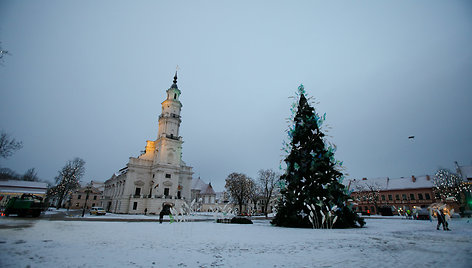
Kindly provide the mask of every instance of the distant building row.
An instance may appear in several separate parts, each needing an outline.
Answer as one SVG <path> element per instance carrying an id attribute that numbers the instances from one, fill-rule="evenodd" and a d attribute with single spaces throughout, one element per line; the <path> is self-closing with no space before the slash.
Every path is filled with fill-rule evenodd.
<path id="1" fill-rule="evenodd" d="M 443 202 L 434 190 L 433 180 L 433 176 L 427 175 L 421 176 L 412 176 L 408 178 L 388 178 L 388 177 L 368 179 L 367 178 L 346 180 L 344 185 L 352 192 L 351 195 L 355 209 L 360 213 L 380 214 L 380 210 L 387 208 L 394 208 L 398 212 L 410 210 L 414 208 L 426 208 L 431 205 L 436 203 Z M 456 162 L 456 172 L 462 177 L 463 183 L 472 183 L 472 166 L 459 166 Z M 457 211 L 461 209 L 458 203 L 452 199 L 446 201 L 447 205 Z M 462 209 L 471 210 L 470 204 L 466 203 Z M 470 201 L 470 192 L 464 197 Z"/>
<path id="2" fill-rule="evenodd" d="M 89 208 L 96 206 L 104 207 L 107 211 L 115 213 L 132 214 L 142 214 L 146 213 L 159 214 L 160 211 L 154 210 L 152 208 L 147 201 L 157 198 L 152 196 L 142 194 L 130 196 L 134 201 L 133 205 L 126 210 L 122 210 L 119 201 L 116 203 L 109 201 L 111 197 L 119 195 L 121 189 L 110 187 L 106 188 L 104 183 L 92 182 L 92 185 L 80 188 L 71 195 L 65 206 L 72 209 L 80 209 L 84 207 Z M 195 200 L 195 204 L 197 211 L 207 211 L 218 203 L 223 203 L 223 193 L 216 193 L 213 189 L 210 183 L 206 183 L 198 177 L 198 179 L 192 179 L 191 196 L 190 200 Z M 141 192 L 140 188 L 136 187 L 133 192 Z"/>

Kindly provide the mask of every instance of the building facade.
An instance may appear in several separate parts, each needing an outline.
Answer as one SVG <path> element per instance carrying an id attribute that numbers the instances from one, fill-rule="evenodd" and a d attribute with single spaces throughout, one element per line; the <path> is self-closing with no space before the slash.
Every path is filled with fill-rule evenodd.
<path id="1" fill-rule="evenodd" d="M 393 214 L 403 214 L 409 210 L 427 208 L 434 204 L 443 202 L 434 191 L 433 181 L 433 177 L 428 174 L 423 176 L 412 176 L 408 178 L 376 178 L 370 179 L 364 178 L 359 180 L 355 179 L 345 181 L 349 190 L 352 191 L 351 196 L 355 210 L 358 212 L 366 214 L 381 214 L 379 210 L 383 208 L 393 208 Z M 459 210 L 459 206 L 453 202 L 446 201 L 448 208 L 451 209 Z"/>
<path id="2" fill-rule="evenodd" d="M 172 86 L 166 92 L 168 97 L 161 103 L 162 109 L 158 121 L 158 128 L 157 139 L 152 141 L 148 140 L 146 145 L 145 152 L 138 157 L 130 157 L 127 165 L 105 182 L 104 195 L 104 207 L 107 211 L 115 213 L 138 214 L 158 214 L 166 206 L 181 207 L 184 202 L 190 201 L 191 195 L 192 167 L 186 165 L 182 158 L 182 138 L 179 134 L 181 119 L 180 113 L 182 105 L 179 99 L 181 92 L 177 86 L 177 74 L 176 72 Z"/>
<path id="3" fill-rule="evenodd" d="M 369 179 L 365 178 L 358 180 L 348 180 L 348 188 L 352 191 L 351 196 L 354 202 L 354 207 L 359 213 L 380 214 L 379 209 L 383 207 L 393 208 L 395 214 L 401 214 L 406 211 L 416 208 L 426 208 L 432 204 L 438 202 L 433 191 L 433 182 L 430 175 L 407 178 L 379 178 Z"/>
<path id="4" fill-rule="evenodd" d="M 99 207 L 103 206 L 102 191 L 98 188 L 91 186 L 85 186 L 87 187 L 82 187 L 77 190 L 71 194 L 70 198 L 66 204 L 67 209 L 82 209 L 84 208 L 89 209 L 92 207 Z"/>
<path id="5" fill-rule="evenodd" d="M 200 178 L 192 179 L 191 197 L 191 201 L 195 200 L 196 209 L 197 211 L 206 212 L 214 209 L 217 204 L 216 201 L 216 193 L 212 187 L 211 183 L 206 183 L 202 180 Z"/>
<path id="6" fill-rule="evenodd" d="M 354 206 L 358 212 L 374 214 L 379 214 L 379 208 L 386 207 L 391 207 L 395 209 L 397 213 L 415 208 L 426 208 L 434 204 L 447 205 L 447 209 L 452 209 L 456 212 L 471 214 L 472 204 L 471 190 L 472 188 L 472 166 L 461 166 L 455 161 L 455 173 L 463 180 L 459 183 L 465 191 L 461 194 L 462 204 L 455 197 L 451 196 L 442 200 L 437 190 L 434 185 L 434 177 L 429 175 L 419 176 L 411 176 L 411 178 L 401 178 L 391 179 L 387 177 L 370 179 L 364 178 L 359 180 L 353 179 L 345 181 L 345 185 L 350 191 Z"/>

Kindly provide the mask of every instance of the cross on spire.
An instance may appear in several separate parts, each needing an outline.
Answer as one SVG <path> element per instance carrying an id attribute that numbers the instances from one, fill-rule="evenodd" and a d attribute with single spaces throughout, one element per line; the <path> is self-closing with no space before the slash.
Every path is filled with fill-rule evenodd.
<path id="1" fill-rule="evenodd" d="M 176 67 L 176 71 L 174 77 L 173 83 L 171 87 L 172 88 L 178 88 L 177 85 L 177 73 L 179 69 L 180 69 L 178 65 Z"/>

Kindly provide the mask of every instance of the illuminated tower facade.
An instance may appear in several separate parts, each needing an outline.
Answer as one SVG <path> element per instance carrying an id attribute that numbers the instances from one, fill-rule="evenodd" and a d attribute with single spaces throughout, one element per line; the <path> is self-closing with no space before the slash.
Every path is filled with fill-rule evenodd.
<path id="1" fill-rule="evenodd" d="M 158 119 L 157 139 L 153 141 L 148 140 L 143 154 L 136 158 L 132 156 L 126 167 L 121 170 L 105 182 L 105 193 L 104 206 L 111 212 L 132 214 L 159 213 L 164 207 L 169 206 L 180 208 L 184 202 L 188 202 L 191 196 L 192 167 L 186 165 L 182 160 L 182 147 L 183 141 L 179 134 L 182 104 L 179 100 L 181 93 L 177 85 L 177 71 L 171 86 L 166 92 L 166 98 L 161 104 L 161 113 Z"/>

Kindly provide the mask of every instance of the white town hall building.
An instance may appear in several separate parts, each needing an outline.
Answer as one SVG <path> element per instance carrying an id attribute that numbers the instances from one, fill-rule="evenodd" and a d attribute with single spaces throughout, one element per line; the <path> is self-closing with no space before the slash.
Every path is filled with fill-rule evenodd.
<path id="1" fill-rule="evenodd" d="M 173 83 L 167 91 L 167 97 L 162 103 L 162 112 L 158 120 L 158 128 L 157 139 L 153 141 L 147 141 L 145 152 L 138 157 L 130 157 L 127 165 L 105 182 L 103 205 L 107 211 L 115 213 L 138 214 L 158 214 L 166 206 L 174 206 L 179 209 L 185 201 L 190 203 L 193 168 L 188 166 L 182 161 L 182 139 L 179 135 L 179 129 L 181 121 L 180 113 L 182 105 L 179 99 L 181 92 L 177 86 L 177 71 Z"/>

